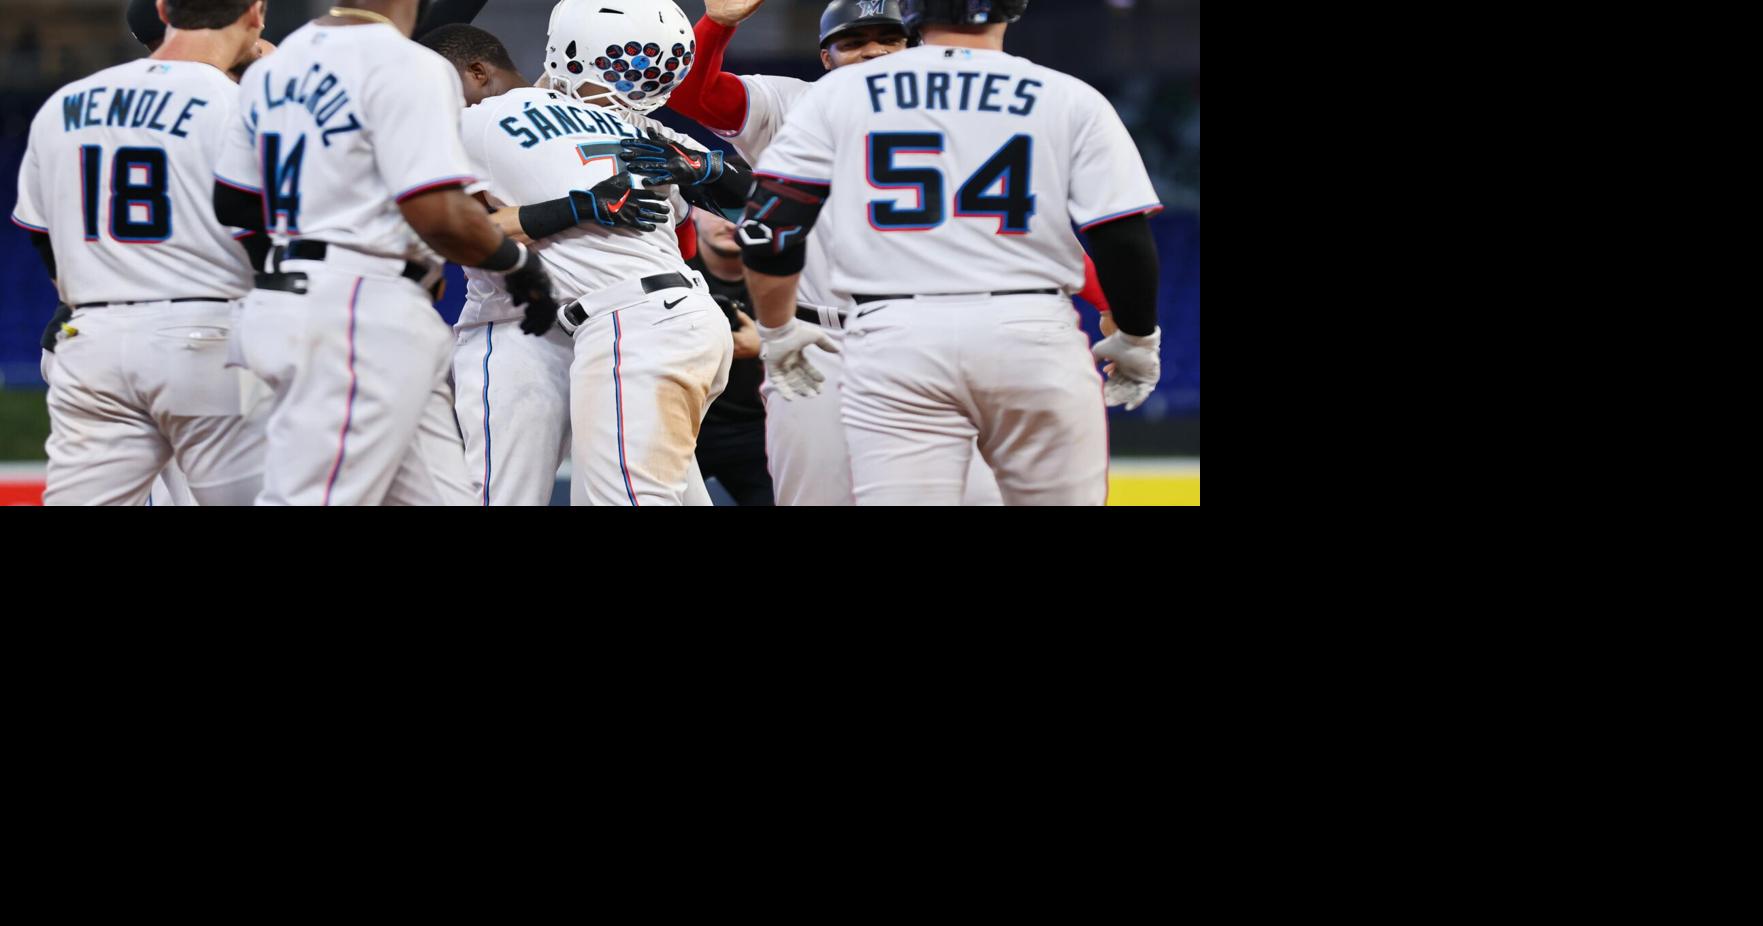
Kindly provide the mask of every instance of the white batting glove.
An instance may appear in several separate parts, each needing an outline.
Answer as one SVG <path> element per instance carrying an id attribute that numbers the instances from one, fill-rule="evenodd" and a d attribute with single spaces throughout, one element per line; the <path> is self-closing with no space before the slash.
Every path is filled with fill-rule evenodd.
<path id="1" fill-rule="evenodd" d="M 1094 344 L 1092 352 L 1095 359 L 1111 361 L 1105 388 L 1105 402 L 1108 407 L 1124 406 L 1130 412 L 1144 403 L 1155 389 L 1161 377 L 1160 345 L 1162 332 L 1159 327 L 1150 335 L 1141 337 L 1119 332 Z"/>
<path id="2" fill-rule="evenodd" d="M 817 346 L 830 353 L 841 353 L 839 345 L 820 328 L 791 319 L 783 326 L 776 328 L 757 326 L 762 344 L 760 355 L 774 389 L 787 400 L 817 396 L 825 378 L 808 360 L 805 354 L 806 347 Z"/>

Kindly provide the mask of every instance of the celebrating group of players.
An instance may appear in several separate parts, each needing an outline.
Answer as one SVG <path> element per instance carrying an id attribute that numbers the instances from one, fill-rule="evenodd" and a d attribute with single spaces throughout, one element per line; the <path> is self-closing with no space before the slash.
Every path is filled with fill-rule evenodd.
<path id="1" fill-rule="evenodd" d="M 1105 404 L 1137 407 L 1159 380 L 1155 252 L 1146 218 L 1160 208 L 1134 144 L 1106 99 L 1083 82 L 1002 51 L 1004 34 L 1028 0 L 834 0 L 821 21 L 821 81 L 723 74 L 723 51 L 763 0 L 710 0 L 696 28 L 672 0 L 561 0 L 551 14 L 543 73 L 529 81 L 495 37 L 468 24 L 484 1 L 352 0 L 294 32 L 276 49 L 261 40 L 265 0 L 160 0 L 130 21 L 153 54 L 63 87 L 34 119 L 13 220 L 29 232 L 66 304 L 44 341 L 51 421 L 46 503 L 139 505 L 171 488 L 204 505 L 546 504 L 561 460 L 573 457 L 572 501 L 585 505 L 709 505 L 697 452 L 704 416 L 728 384 L 736 343 L 710 281 L 686 262 L 699 241 L 744 262 L 764 371 L 764 451 L 781 505 L 1102 504 L 1108 487 Z M 444 260 L 467 267 L 468 300 L 454 332 L 434 312 Z M 664 105 L 728 138 L 740 157 L 710 150 L 650 117 Z M 1075 322 L 1071 293 L 1113 308 L 1094 349 Z"/>

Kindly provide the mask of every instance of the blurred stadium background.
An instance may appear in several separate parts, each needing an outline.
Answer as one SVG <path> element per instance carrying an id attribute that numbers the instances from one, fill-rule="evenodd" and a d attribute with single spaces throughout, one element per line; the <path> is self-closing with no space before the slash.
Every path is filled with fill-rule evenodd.
<path id="1" fill-rule="evenodd" d="M 1007 39 L 1007 50 L 1085 79 L 1107 95 L 1132 131 L 1167 210 L 1152 221 L 1163 265 L 1158 312 L 1164 331 L 1164 380 L 1144 407 L 1132 413 L 1111 410 L 1114 487 L 1111 504 L 1199 504 L 1200 432 L 1200 0 L 1038 0 Z M 68 81 L 144 54 L 123 25 L 126 0 L 8 0 L 0 25 L 0 213 L 10 216 L 30 120 L 51 92 Z M 58 300 L 23 232 L 8 222 L 0 230 L 0 505 L 32 502 L 40 497 L 43 445 L 48 429 L 37 341 Z M 726 62 L 737 73 L 785 74 L 812 80 L 822 73 L 816 53 L 817 22 L 826 0 L 773 0 L 741 29 Z M 492 0 L 476 23 L 502 38 L 526 74 L 538 74 L 552 0 Z M 332 4 L 327 0 L 270 0 L 268 37 L 276 41 Z M 456 280 L 440 312 L 450 321 L 457 317 L 465 287 Z M 722 141 L 664 110 L 662 119 L 713 145 Z M 679 0 L 695 22 L 704 10 L 701 0 Z M 1095 313 L 1084 311 L 1085 325 L 1095 334 Z"/>

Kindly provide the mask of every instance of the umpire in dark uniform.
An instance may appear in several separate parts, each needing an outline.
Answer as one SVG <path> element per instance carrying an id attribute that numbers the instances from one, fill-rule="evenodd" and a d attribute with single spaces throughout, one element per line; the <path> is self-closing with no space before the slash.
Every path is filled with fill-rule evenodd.
<path id="1" fill-rule="evenodd" d="M 751 318 L 735 225 L 709 210 L 700 208 L 691 212 L 698 236 L 698 255 L 688 263 L 703 274 L 712 294 L 729 319 L 736 347 L 726 389 L 707 412 L 698 440 L 697 459 L 704 479 L 716 478 L 741 506 L 774 506 L 774 493 L 765 450 L 765 410 L 758 391 L 765 375 L 759 356 L 760 342 L 755 322 Z"/>

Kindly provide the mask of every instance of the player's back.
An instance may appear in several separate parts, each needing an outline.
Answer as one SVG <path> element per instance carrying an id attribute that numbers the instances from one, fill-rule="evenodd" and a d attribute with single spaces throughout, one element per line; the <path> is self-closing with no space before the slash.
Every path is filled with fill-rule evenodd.
<path id="1" fill-rule="evenodd" d="M 214 158 L 236 112 L 237 87 L 224 73 L 205 63 L 142 59 L 106 69 L 60 89 L 34 119 L 15 221 L 37 231 L 48 231 L 54 248 L 63 297 L 72 305 L 177 299 L 241 297 L 251 287 L 250 267 L 244 250 L 212 215 Z"/>
<path id="2" fill-rule="evenodd" d="M 466 150 L 493 198 L 501 204 L 523 206 L 568 197 L 572 190 L 587 190 L 627 169 L 620 157 L 622 140 L 642 138 L 646 129 L 660 124 L 642 117 L 573 101 L 551 91 L 525 87 L 486 100 L 466 110 L 463 122 Z M 629 279 L 686 271 L 673 224 L 663 223 L 649 232 L 586 223 L 535 244 L 554 278 L 560 298 L 573 299 Z M 471 271 L 473 298 L 494 298 L 495 282 L 488 274 Z"/>
<path id="3" fill-rule="evenodd" d="M 828 174 L 791 178 L 832 184 L 826 216 L 836 217 L 833 287 L 842 294 L 983 292 L 1047 288 L 1076 292 L 1084 283 L 1083 253 L 1072 224 L 1092 223 L 1114 212 L 1151 211 L 1157 202 L 1132 140 L 1104 96 L 1080 80 L 1001 51 L 926 45 L 827 75 L 804 99 L 763 161 L 760 172 L 787 176 L 791 165 L 823 166 Z M 829 162 L 800 154 L 828 146 L 835 151 Z"/>
<path id="4" fill-rule="evenodd" d="M 457 72 L 439 56 L 408 39 L 391 25 L 322 26 L 310 23 L 290 35 L 274 54 L 255 63 L 242 79 L 241 117 L 246 128 L 224 165 L 238 173 L 239 141 L 248 144 L 257 160 L 251 177 L 260 177 L 269 227 L 285 226 L 289 236 L 318 240 L 381 256 L 420 261 L 435 261 L 434 255 L 405 221 L 396 204 L 428 190 L 471 181 L 458 172 L 464 160 L 458 137 L 461 92 Z M 227 177 L 241 186 L 258 187 L 238 177 Z"/>

